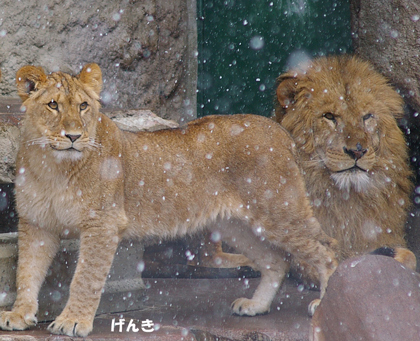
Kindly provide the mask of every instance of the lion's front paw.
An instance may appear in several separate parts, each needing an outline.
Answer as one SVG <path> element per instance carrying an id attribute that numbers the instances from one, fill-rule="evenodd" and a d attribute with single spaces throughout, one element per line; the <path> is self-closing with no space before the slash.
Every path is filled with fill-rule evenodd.
<path id="1" fill-rule="evenodd" d="M 261 314 L 265 314 L 269 312 L 270 311 L 270 307 L 265 305 L 260 302 L 259 301 L 245 298 L 238 298 L 232 303 L 231 308 L 234 314 L 240 315 L 253 316 Z"/>
<path id="2" fill-rule="evenodd" d="M 30 313 L 26 314 L 22 314 L 12 311 L 5 311 L 0 313 L 0 328 L 4 330 L 24 330 L 36 325 L 37 321 L 35 315 Z"/>
<path id="3" fill-rule="evenodd" d="M 316 299 L 314 300 L 309 304 L 308 308 L 308 312 L 309 316 L 313 317 L 312 316 L 314 315 L 315 311 L 321 302 L 321 300 L 320 299 Z"/>
<path id="4" fill-rule="evenodd" d="M 92 331 L 93 327 L 93 321 L 83 320 L 76 318 L 63 318 L 59 316 L 57 319 L 48 326 L 48 331 L 54 334 L 62 334 L 70 336 L 81 337 L 85 337 Z"/>

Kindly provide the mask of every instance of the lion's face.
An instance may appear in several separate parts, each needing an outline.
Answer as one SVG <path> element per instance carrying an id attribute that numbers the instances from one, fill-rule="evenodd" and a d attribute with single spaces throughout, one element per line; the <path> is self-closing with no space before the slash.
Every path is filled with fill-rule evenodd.
<path id="1" fill-rule="evenodd" d="M 356 98 L 344 100 L 344 95 L 335 89 L 329 89 L 318 94 L 313 93 L 314 101 L 308 104 L 308 109 L 314 113 L 312 118 L 313 140 L 314 151 L 311 158 L 318 163 L 318 167 L 326 167 L 337 185 L 342 189 L 352 187 L 357 191 L 361 191 L 369 185 L 370 175 L 374 170 L 378 160 L 378 153 L 380 141 L 380 114 L 377 105 L 372 98 L 368 101 L 369 105 L 360 110 L 349 107 L 348 102 L 356 102 Z M 348 90 L 347 96 L 358 97 L 357 89 Z"/>
<path id="2" fill-rule="evenodd" d="M 322 58 L 314 61 L 306 70 L 292 71 L 280 77 L 277 96 L 284 111 L 277 110 L 277 118 L 293 135 L 303 156 L 304 169 L 311 170 L 325 171 L 339 188 L 345 190 L 353 189 L 358 192 L 362 192 L 387 181 L 389 168 L 396 168 L 391 162 L 394 156 L 400 152 L 399 158 L 406 157 L 404 140 L 394 118 L 402 113 L 402 101 L 398 94 L 387 85 L 385 79 L 370 68 L 368 64 L 349 58 Z"/>
<path id="3" fill-rule="evenodd" d="M 101 81 L 101 75 L 99 67 L 95 64 L 90 64 L 85 67 L 78 76 L 74 77 L 64 73 L 59 72 L 46 75 L 41 68 L 30 66 L 18 70 L 17 79 L 19 94 L 24 102 L 23 106 L 28 109 L 25 119 L 31 121 L 24 126 L 31 131 L 31 137 L 27 144 L 38 145 L 42 148 L 51 151 L 57 161 L 68 160 L 79 160 L 83 155 L 83 150 L 92 149 L 96 146 L 94 132 L 99 105 L 98 101 Z"/>

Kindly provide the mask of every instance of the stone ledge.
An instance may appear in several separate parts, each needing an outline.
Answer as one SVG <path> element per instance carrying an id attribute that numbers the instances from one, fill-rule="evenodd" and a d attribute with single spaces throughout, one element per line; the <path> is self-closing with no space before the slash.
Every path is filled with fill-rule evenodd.
<path id="1" fill-rule="evenodd" d="M 239 272 L 235 278 L 190 279 L 180 278 L 149 278 L 151 274 L 156 274 L 156 268 L 148 269 L 150 264 L 146 259 L 144 284 L 137 269 L 142 257 L 142 249 L 139 243 L 128 241 L 121 243 L 116 254 L 95 319 L 93 331 L 88 340 L 141 340 L 145 339 L 158 340 L 179 340 L 181 336 L 191 340 L 201 340 L 205 338 L 213 340 L 261 340 L 307 340 L 310 320 L 306 313 L 309 302 L 318 296 L 320 292 L 301 290 L 294 281 L 288 279 L 273 302 L 272 310 L 270 314 L 250 318 L 231 315 L 230 304 L 236 298 L 241 296 L 250 297 L 259 283 L 260 278 L 247 278 Z M 76 265 L 79 240 L 62 240 L 60 249 L 50 269 L 39 296 L 38 326 L 28 331 L 18 332 L 1 332 L 1 340 L 5 337 L 9 340 L 73 340 L 65 336 L 51 336 L 46 329 L 48 323 L 60 313 L 67 301 L 70 282 Z M 15 274 L 17 263 L 17 233 L 0 234 L 0 309 L 9 309 L 15 297 Z M 111 332 L 112 319 L 124 318 L 127 322 L 133 319 L 137 323 L 149 318 L 159 325 L 159 330 L 149 334 L 143 333 L 134 334 L 125 330 L 121 333 Z"/>
<path id="2" fill-rule="evenodd" d="M 189 340 L 193 341 L 211 340 L 234 341 L 244 340 L 299 341 L 309 341 L 310 320 L 307 314 L 307 306 L 310 301 L 320 296 L 318 291 L 300 290 L 296 283 L 291 280 L 287 279 L 273 301 L 271 313 L 252 317 L 242 317 L 231 314 L 230 305 L 235 298 L 242 297 L 250 297 L 261 279 L 257 278 L 245 279 L 241 278 L 215 279 L 145 279 L 146 288 L 144 294 L 143 308 L 128 312 L 105 314 L 98 315 L 94 320 L 93 331 L 86 339 L 94 341 L 127 340 L 153 340 L 168 341 Z M 75 338 L 63 336 L 52 336 L 46 329 L 49 323 L 41 323 L 35 328 L 20 332 L 2 332 L 1 337 L 11 337 L 13 341 L 21 338 L 26 340 L 71 341 Z M 139 329 L 142 321 L 148 319 L 153 321 L 157 330 L 150 333 L 145 333 L 140 329 L 137 333 L 132 330 L 126 331 L 131 318 Z M 117 322 L 120 318 L 125 320 L 120 333 L 119 327 L 115 327 L 112 333 L 111 328 L 113 319 Z"/>

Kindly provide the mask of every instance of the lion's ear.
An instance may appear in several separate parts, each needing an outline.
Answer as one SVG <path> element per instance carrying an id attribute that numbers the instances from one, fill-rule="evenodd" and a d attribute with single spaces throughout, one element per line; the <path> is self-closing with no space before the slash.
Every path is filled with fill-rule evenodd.
<path id="1" fill-rule="evenodd" d="M 285 74 L 280 76 L 277 80 L 276 99 L 275 111 L 276 121 L 280 124 L 288 109 L 293 105 L 295 101 L 295 97 L 297 89 L 297 77 Z"/>
<path id="2" fill-rule="evenodd" d="M 95 63 L 91 63 L 86 65 L 85 65 L 79 74 L 78 77 L 82 83 L 86 85 L 95 91 L 95 93 L 99 96 L 102 89 L 102 73 L 100 67 Z"/>
<path id="3" fill-rule="evenodd" d="M 278 80 L 278 84 L 276 92 L 277 99 L 280 105 L 285 109 L 289 108 L 289 106 L 293 104 L 295 100 L 296 91 L 297 85 L 297 80 L 295 77 L 281 76 L 280 76 Z"/>
<path id="4" fill-rule="evenodd" d="M 21 98 L 23 102 L 29 97 L 31 92 L 38 90 L 40 84 L 46 81 L 47 77 L 42 67 L 36 66 L 27 65 L 19 69 L 16 74 L 16 82 L 18 93 Z"/>

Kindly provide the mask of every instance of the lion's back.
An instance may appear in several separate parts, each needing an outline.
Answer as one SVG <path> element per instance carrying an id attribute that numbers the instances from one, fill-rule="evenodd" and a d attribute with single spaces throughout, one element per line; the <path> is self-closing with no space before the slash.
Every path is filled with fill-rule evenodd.
<path id="1" fill-rule="evenodd" d="M 206 215 L 219 210 L 231 215 L 247 202 L 251 203 L 259 198 L 258 204 L 267 206 L 268 211 L 272 205 L 281 205 L 273 198 L 284 193 L 285 197 L 281 203 L 294 200 L 294 188 L 304 192 L 302 178 L 293 153 L 294 143 L 288 133 L 277 123 L 269 119 L 253 115 L 233 115 L 231 116 L 209 116 L 193 121 L 183 127 L 152 132 L 126 135 L 129 141 L 123 155 L 125 177 L 126 209 L 129 221 L 134 221 L 133 230 L 149 217 L 147 212 L 166 211 L 165 217 L 160 216 L 159 223 L 166 226 L 184 226 L 186 220 L 194 216 L 193 226 L 199 226 Z M 289 191 L 280 191 L 278 186 L 289 187 Z M 165 231 L 171 233 L 177 229 Z"/>

